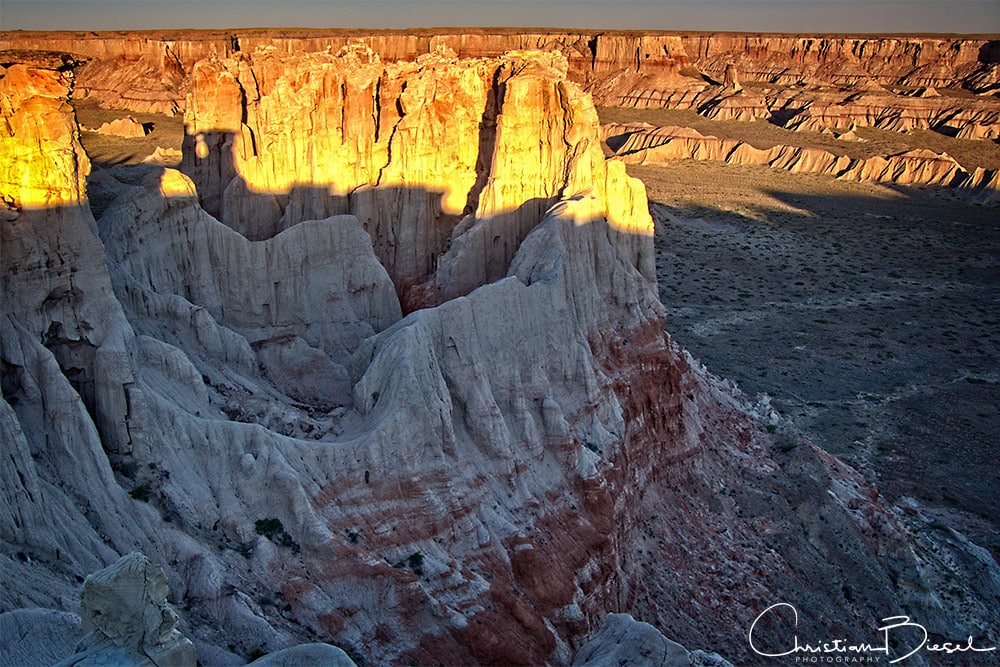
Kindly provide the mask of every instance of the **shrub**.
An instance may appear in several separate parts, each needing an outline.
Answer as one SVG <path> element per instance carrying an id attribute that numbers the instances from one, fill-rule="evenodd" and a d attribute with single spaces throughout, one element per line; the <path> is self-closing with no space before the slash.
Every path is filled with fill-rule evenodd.
<path id="1" fill-rule="evenodd" d="M 138 470 L 138 464 L 132 460 L 119 460 L 112 463 L 112 469 L 117 473 L 128 479 L 134 479 L 135 476 Z"/>
<path id="2" fill-rule="evenodd" d="M 293 552 L 297 553 L 300 551 L 300 547 L 287 532 L 279 519 L 272 517 L 273 518 L 259 519 L 255 521 L 255 530 L 258 535 L 262 535 L 278 545 L 290 548 Z"/>
<path id="3" fill-rule="evenodd" d="M 418 575 L 422 575 L 423 573 L 422 569 L 423 557 L 420 552 L 416 552 L 410 555 L 407 562 L 411 570 Z"/>
<path id="4" fill-rule="evenodd" d="M 267 519 L 260 519 L 255 522 L 255 530 L 258 535 L 262 535 L 271 539 L 277 532 L 285 532 L 282 524 L 278 518 L 269 518 Z"/>
<path id="5" fill-rule="evenodd" d="M 419 552 L 415 552 L 408 557 L 405 561 L 400 561 L 392 565 L 397 569 L 404 569 L 408 568 L 419 576 L 423 576 L 422 562 L 423 564 L 423 555 Z"/>

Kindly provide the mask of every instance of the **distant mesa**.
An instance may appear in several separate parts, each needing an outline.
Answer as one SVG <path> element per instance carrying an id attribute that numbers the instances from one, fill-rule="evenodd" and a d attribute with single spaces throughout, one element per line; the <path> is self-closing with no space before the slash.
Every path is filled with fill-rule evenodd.
<path id="1" fill-rule="evenodd" d="M 888 155 L 859 158 L 815 148 L 787 145 L 758 148 L 742 141 L 703 135 L 692 128 L 609 124 L 602 127 L 602 133 L 615 155 L 632 164 L 662 164 L 685 159 L 707 160 L 732 164 L 764 165 L 793 173 L 817 173 L 847 180 L 954 187 L 978 202 L 995 201 L 999 171 L 978 168 L 968 171 L 949 155 L 920 148 Z M 840 133 L 824 130 L 844 142 L 864 142 L 852 129 Z"/>
<path id="2" fill-rule="evenodd" d="M 101 134 L 129 138 L 140 138 L 145 136 L 153 130 L 152 123 L 141 123 L 133 117 L 128 116 L 126 117 L 106 122 L 95 129 L 89 130 Z"/>

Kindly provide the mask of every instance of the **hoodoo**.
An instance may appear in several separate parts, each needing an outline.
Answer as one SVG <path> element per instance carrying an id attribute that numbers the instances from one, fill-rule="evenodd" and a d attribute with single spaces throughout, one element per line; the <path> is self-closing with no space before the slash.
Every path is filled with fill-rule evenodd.
<path id="1" fill-rule="evenodd" d="M 624 638 L 657 644 L 667 654 L 741 665 L 754 656 L 743 635 L 725 630 L 750 627 L 765 601 L 796 600 L 800 635 L 869 640 L 868 629 L 891 610 L 921 609 L 929 631 L 944 637 L 996 627 L 998 609 L 974 583 L 998 572 L 970 543 L 919 544 L 866 478 L 781 425 L 764 400 L 754 403 L 692 359 L 664 331 L 667 316 L 657 292 L 652 222 L 644 186 L 602 150 L 602 130 L 579 63 L 586 55 L 594 68 L 614 60 L 602 40 L 593 51 L 507 50 L 507 41 L 451 35 L 416 54 L 403 47 L 391 58 L 368 40 L 306 53 L 226 39 L 213 55 L 194 43 L 125 40 L 107 45 L 139 60 L 155 56 L 186 85 L 184 151 L 179 170 L 144 163 L 92 173 L 70 102 L 72 59 L 10 62 L 0 72 L 0 256 L 1 260 L 0 399 L 0 612 L 28 606 L 72 611 L 79 580 L 138 550 L 156 564 L 136 556 L 90 581 L 152 573 L 142 600 L 166 614 L 166 593 L 202 660 L 256 656 L 310 641 L 335 644 L 368 663 L 565 664 L 630 653 L 612 646 Z M 662 49 L 721 64 L 716 42 L 684 37 L 657 41 Z M 858 166 L 844 177 L 897 179 L 919 155 L 902 155 L 892 164 Z M 628 137 L 638 154 L 653 155 L 678 139 L 648 130 Z M 180 109 L 169 77 L 149 104 Z M 164 645 L 178 639 L 171 618 L 149 625 Z M 913 180 L 938 183 L 957 174 L 944 165 Z M 683 150 L 703 150 L 712 138 L 687 132 Z M 783 627 L 758 627 L 760 641 L 781 642 Z M 0 638 L 25 619 L 0 613 Z M 488 43 L 504 53 L 459 57 Z M 760 72 L 740 62 L 743 86 Z M 345 665 L 339 650 L 309 649 Z M 95 220 L 87 190 L 103 202 Z M 830 161 L 804 154 L 796 164 Z M 780 150 L 766 160 L 793 161 Z"/>

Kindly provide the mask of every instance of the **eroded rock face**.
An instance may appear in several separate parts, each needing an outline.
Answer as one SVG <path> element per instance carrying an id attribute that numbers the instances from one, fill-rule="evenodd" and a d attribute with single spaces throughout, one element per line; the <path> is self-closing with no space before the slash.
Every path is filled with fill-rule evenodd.
<path id="1" fill-rule="evenodd" d="M 994 184 L 997 171 L 978 168 L 969 173 L 948 154 L 919 149 L 889 155 L 855 158 L 816 148 L 779 145 L 768 148 L 757 148 L 745 142 L 702 134 L 691 128 L 669 126 L 656 128 L 645 125 L 611 125 L 603 127 L 604 135 L 617 156 L 632 164 L 664 164 L 675 160 L 690 159 L 717 161 L 729 164 L 763 165 L 795 173 L 819 173 L 849 180 L 956 187 L 985 204 L 996 198 Z M 837 137 L 846 140 L 858 140 L 853 134 L 845 133 Z"/>
<path id="2" fill-rule="evenodd" d="M 3 402 L 0 406 L 0 429 L 7 455 L 0 464 L 0 505 L 0 526 L 6 538 L 18 543 L 40 543 L 48 554 L 67 554 L 84 575 L 114 555 L 113 547 L 99 537 L 117 523 L 119 532 L 135 530 L 136 516 L 120 505 L 127 496 L 117 487 L 103 450 L 124 450 L 130 445 L 125 423 L 128 411 L 125 387 L 133 381 L 127 350 L 131 334 L 118 303 L 113 298 L 108 272 L 83 194 L 89 165 L 79 143 L 75 121 L 67 102 L 71 80 L 66 71 L 28 63 L 9 66 L 0 84 L 4 126 L 11 131 L 0 133 L 0 161 L 3 165 L 3 223 L 0 227 L 0 265 L 4 266 L 0 302 L 4 324 L 0 329 Z M 47 584 L 45 576 L 27 578 L 37 590 L 52 585 L 51 595 L 69 592 L 65 585 Z M 102 489 L 74 499 L 62 486 Z M 13 562 L 4 572 L 16 577 L 20 566 Z M 62 477 L 66 484 L 53 484 L 52 475 Z M 82 512 L 94 512 L 90 521 Z"/>
<path id="3" fill-rule="evenodd" d="M 192 182 L 177 170 L 156 170 L 143 184 L 108 208 L 100 221 L 101 236 L 115 265 L 135 278 L 130 288 L 161 294 L 184 294 L 190 302 L 206 309 L 213 319 L 242 334 L 251 344 L 276 345 L 276 338 L 297 336 L 343 367 L 360 341 L 400 319 L 399 307 L 389 277 L 373 255 L 370 241 L 356 218 L 347 214 L 301 224 L 265 241 L 254 243 L 216 221 L 196 205 L 197 195 Z M 128 299 L 148 303 L 145 297 L 130 290 Z M 135 225 L 135 221 L 158 219 L 158 225 Z"/>
<path id="4" fill-rule="evenodd" d="M 948 129 L 961 132 L 964 128 L 995 124 L 1000 117 L 1000 108 L 993 99 L 959 101 L 953 98 L 944 98 L 939 95 L 914 97 L 889 95 L 884 91 L 875 91 L 870 93 L 852 94 L 845 97 L 838 95 L 826 95 L 810 101 L 784 124 L 786 128 L 801 131 L 845 130 L 857 127 L 871 127 L 898 132 L 933 129 Z"/>
<path id="5" fill-rule="evenodd" d="M 863 36 L 811 36 L 723 33 L 647 33 L 498 30 L 431 30 L 387 32 L 373 35 L 341 30 L 259 30 L 119 33 L 65 32 L 31 33 L 0 33 L 0 48 L 49 49 L 79 53 L 93 59 L 80 74 L 86 92 L 108 107 L 172 113 L 184 106 L 184 84 L 197 60 L 268 48 L 286 56 L 298 52 L 336 51 L 351 43 L 362 43 L 388 62 L 412 60 L 443 47 L 463 57 L 496 57 L 513 50 L 533 49 L 560 50 L 569 58 L 570 76 L 578 83 L 592 83 L 629 70 L 643 78 L 646 90 L 658 90 L 701 82 L 701 74 L 722 83 L 729 64 L 738 66 L 745 81 L 785 85 L 810 84 L 859 87 L 890 86 L 945 88 L 958 85 L 981 94 L 997 90 L 998 41 L 980 38 L 917 36 L 886 39 Z M 620 88 L 623 99 L 641 97 Z"/>
<path id="6" fill-rule="evenodd" d="M 710 654 L 699 650 L 692 652 L 667 638 L 651 625 L 637 621 L 627 614 L 609 614 L 604 620 L 600 629 L 577 653 L 572 663 L 574 667 L 637 666 L 643 665 L 662 667 L 700 666 L 709 667 L 733 667 L 730 663 L 714 653 Z"/>
<path id="7" fill-rule="evenodd" d="M 192 178 L 148 165 L 100 186 L 121 195 L 96 222 L 82 199 L 86 168 L 72 132 L 57 133 L 27 180 L 65 198 L 64 205 L 7 208 L 0 234 L 3 263 L 0 488 L 0 611 L 21 606 L 64 607 L 75 579 L 138 549 L 156 556 L 197 640 L 250 655 L 317 638 L 350 647 L 372 662 L 567 663 L 608 612 L 631 611 L 688 645 L 708 645 L 739 662 L 748 653 L 741 634 L 770 598 L 797 600 L 803 634 L 822 635 L 828 618 L 838 619 L 837 636 L 848 636 L 908 602 L 893 580 L 926 581 L 903 528 L 864 482 L 792 435 L 768 433 L 746 399 L 688 358 L 666 334 L 653 274 L 652 228 L 642 187 L 600 154 L 596 116 L 588 97 L 566 80 L 560 58 L 519 53 L 494 60 L 457 60 L 446 53 L 389 68 L 365 52 L 210 61 L 195 69 L 217 93 L 193 92 Z M 282 213 L 264 240 L 252 241 L 204 211 L 196 194 L 223 207 L 241 185 Z M 36 69 L 2 110 L 12 118 L 41 90 L 55 90 L 40 105 L 64 114 L 60 128 L 73 125 L 60 72 Z M 413 273 L 432 296 L 404 317 L 394 294 L 439 233 L 451 241 L 433 270 Z M 997 606 L 963 604 L 973 591 L 941 600 L 940 628 L 991 627 Z M 428 198 L 413 173 L 435 184 L 433 146 L 455 150 L 451 176 L 467 190 Z M 42 132 L 24 117 L 4 147 L 15 151 Z M 283 99 L 293 111 L 284 137 L 268 116 Z M 400 183 L 364 183 L 375 162 Z M 24 201 L 20 182 L 3 184 L 7 201 Z M 294 163 L 308 187 L 296 191 L 287 168 Z M 317 155 L 336 161 L 338 172 L 304 159 Z M 497 108 L 495 129 L 489 121 L 490 90 Z"/>
<path id="8" fill-rule="evenodd" d="M 996 126 L 1000 109 L 994 95 L 998 88 L 1000 41 L 974 37 L 932 36 L 873 38 L 869 36 L 690 33 L 686 34 L 499 30 L 432 30 L 389 32 L 372 35 L 342 30 L 259 30 L 120 33 L 0 33 L 0 49 L 59 49 L 85 55 L 90 61 L 80 69 L 77 96 L 96 99 L 103 107 L 172 114 L 184 112 L 186 94 L 198 79 L 193 69 L 199 60 L 238 58 L 266 51 L 279 58 L 302 52 L 364 50 L 386 63 L 410 62 L 443 51 L 465 58 L 496 58 L 507 52 L 529 49 L 561 52 L 567 59 L 568 78 L 587 89 L 601 106 L 690 109 L 715 120 L 768 121 L 794 129 L 812 131 L 842 131 L 857 125 L 903 132 L 928 128 L 952 136 L 994 138 L 984 127 Z M 284 202 L 248 197 L 246 190 L 235 186 L 230 195 L 230 208 L 244 207 L 246 215 L 261 206 L 270 210 L 258 215 L 268 223 L 262 228 L 247 227 L 252 235 L 271 234 Z M 317 218 L 346 210 L 339 209 L 308 213 Z M 212 201 L 216 194 L 205 192 L 203 201 Z M 210 213 L 217 214 L 216 204 L 209 204 Z M 394 99 L 394 90 L 380 91 Z M 251 96 L 257 85 L 248 83 Z"/>
<path id="9" fill-rule="evenodd" d="M 79 142 L 78 129 L 67 101 L 73 81 L 72 69 L 60 60 L 51 64 L 30 62 L 15 63 L 7 67 L 0 78 L 0 110 L 8 126 L 0 136 L 0 184 L 8 207 L 35 209 L 78 205 L 83 197 L 89 164 Z"/>
<path id="10" fill-rule="evenodd" d="M 798 83 L 805 79 L 817 79 L 832 83 L 853 83 L 860 79 L 871 78 L 885 85 L 932 86 L 950 85 L 965 72 L 971 73 L 986 63 L 981 60 L 983 46 L 987 40 L 966 42 L 947 38 L 886 38 L 830 36 L 707 34 L 693 34 L 684 37 L 685 52 L 707 72 L 721 80 L 728 62 L 739 61 L 743 79 L 776 83 Z"/>
<path id="11" fill-rule="evenodd" d="M 133 117 L 129 116 L 104 123 L 93 131 L 102 134 L 130 138 L 137 138 L 145 136 L 146 132 L 143 124 L 138 121 Z"/>

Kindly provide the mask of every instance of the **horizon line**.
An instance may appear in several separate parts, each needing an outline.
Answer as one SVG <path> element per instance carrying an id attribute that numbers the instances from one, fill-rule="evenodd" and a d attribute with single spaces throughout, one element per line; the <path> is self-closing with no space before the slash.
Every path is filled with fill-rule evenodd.
<path id="1" fill-rule="evenodd" d="M 211 28 L 200 27 L 164 28 L 112 28 L 106 29 L 64 28 L 46 29 L 26 28 L 0 29 L 0 35 L 11 33 L 36 33 L 40 34 L 73 33 L 112 34 L 131 33 L 188 32 L 209 34 L 242 31 L 271 31 L 365 33 L 363 34 L 423 32 L 438 34 L 445 33 L 460 33 L 466 31 L 518 31 L 528 34 L 562 33 L 602 35 L 607 34 L 670 35 L 726 34 L 733 35 L 850 37 L 951 37 L 980 38 L 992 41 L 1000 41 L 1000 33 L 948 31 L 937 32 L 925 31 L 819 31 L 709 29 L 637 29 L 617 28 L 609 29 L 574 27 L 526 26 L 507 25 L 503 26 L 415 26 L 396 28 L 326 26 L 322 27 L 246 25 Z"/>

